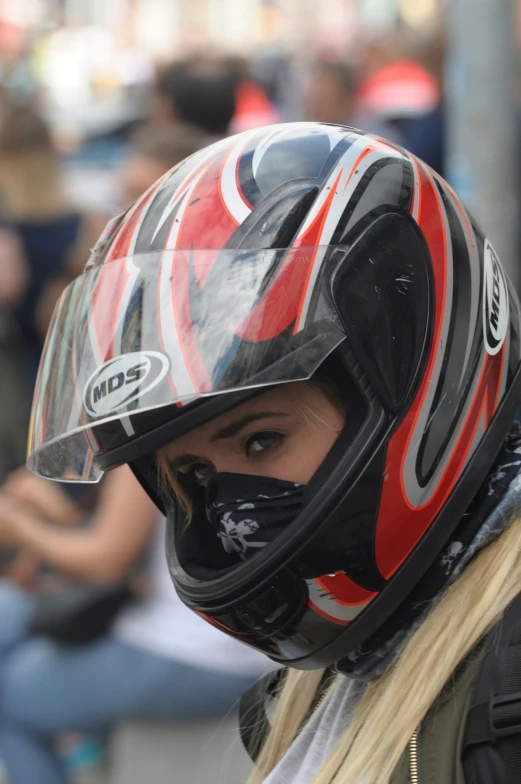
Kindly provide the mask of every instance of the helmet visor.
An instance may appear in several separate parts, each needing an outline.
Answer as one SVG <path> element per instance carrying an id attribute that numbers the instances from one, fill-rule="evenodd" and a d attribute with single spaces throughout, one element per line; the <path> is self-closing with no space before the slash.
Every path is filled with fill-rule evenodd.
<path id="1" fill-rule="evenodd" d="M 132 439 L 132 416 L 173 404 L 181 407 L 207 396 L 309 378 L 345 336 L 327 291 L 320 283 L 325 257 L 344 257 L 346 248 L 316 247 L 278 250 L 178 250 L 135 255 L 88 267 L 64 292 L 56 308 L 43 353 L 33 402 L 28 449 L 28 466 L 41 476 L 72 481 L 98 481 L 102 473 L 93 460 L 100 450 L 94 428 L 117 418 Z"/>

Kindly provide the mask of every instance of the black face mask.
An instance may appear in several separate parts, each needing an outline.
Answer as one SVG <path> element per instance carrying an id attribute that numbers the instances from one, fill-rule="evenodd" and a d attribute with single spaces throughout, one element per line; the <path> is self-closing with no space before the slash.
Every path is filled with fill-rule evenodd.
<path id="1" fill-rule="evenodd" d="M 220 473 L 212 481 L 206 491 L 206 516 L 220 538 L 226 552 L 238 554 L 244 559 L 250 557 L 274 540 L 298 515 L 302 508 L 305 485 L 271 478 L 229 473 Z"/>

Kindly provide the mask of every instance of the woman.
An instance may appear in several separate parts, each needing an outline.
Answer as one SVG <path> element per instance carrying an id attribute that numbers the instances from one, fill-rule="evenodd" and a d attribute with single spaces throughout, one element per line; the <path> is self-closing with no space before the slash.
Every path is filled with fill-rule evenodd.
<path id="1" fill-rule="evenodd" d="M 129 153 L 120 173 L 119 180 L 120 201 L 124 205 L 130 205 L 137 199 L 160 177 L 168 170 L 181 161 L 201 148 L 204 144 L 204 135 L 196 128 L 179 124 L 172 126 L 155 125 L 151 123 L 140 128 L 132 137 Z"/>
<path id="2" fill-rule="evenodd" d="M 411 743 L 411 780 L 463 782 L 461 747 L 466 706 L 486 636 L 521 590 L 520 535 L 520 431 L 513 424 L 521 396 L 519 304 L 487 239 L 449 186 L 403 149 L 349 128 L 316 124 L 289 124 L 240 135 L 203 150 L 174 169 L 125 214 L 108 225 L 79 281 L 69 289 L 56 314 L 35 394 L 29 464 L 41 475 L 90 481 L 126 462 L 168 519 L 167 555 L 174 584 L 184 602 L 215 626 L 290 667 L 252 782 L 367 783 L 409 780 L 407 744 Z M 417 753 L 422 743 L 428 751 L 428 773 Z M 324 689 L 324 668 L 339 675 Z M 451 726 L 450 744 L 439 732 Z"/>
<path id="3" fill-rule="evenodd" d="M 3 541 L 20 548 L 22 553 L 54 569 L 55 576 L 66 576 L 109 587 L 129 583 L 129 592 L 141 600 L 121 609 L 112 626 L 91 640 L 85 640 L 76 622 L 73 645 L 32 633 L 34 612 L 38 612 L 38 594 L 9 579 L 0 580 L 0 614 L 3 620 L 0 637 L 0 755 L 13 784 L 37 781 L 43 784 L 63 784 L 68 778 L 54 739 L 64 731 L 100 734 L 124 719 L 141 718 L 184 720 L 225 714 L 264 668 L 261 656 L 218 633 L 186 609 L 173 591 L 164 556 L 164 521 L 127 468 L 114 472 L 100 491 L 100 497 L 89 526 L 75 527 L 82 515 L 80 509 L 68 499 L 59 487 L 20 471 L 13 474 L 0 494 L 0 535 Z M 19 557 L 16 571 L 20 574 L 22 565 Z"/>
<path id="4" fill-rule="evenodd" d="M 0 196 L 6 218 L 10 226 L 19 238 L 27 261 L 29 281 L 24 295 L 15 311 L 15 316 L 20 326 L 27 351 L 31 380 L 35 377 L 42 345 L 36 321 L 36 307 L 41 290 L 50 279 L 63 271 L 68 257 L 82 230 L 82 217 L 69 200 L 64 183 L 58 154 L 45 121 L 33 107 L 20 105 L 11 107 L 2 119 L 0 126 Z"/>

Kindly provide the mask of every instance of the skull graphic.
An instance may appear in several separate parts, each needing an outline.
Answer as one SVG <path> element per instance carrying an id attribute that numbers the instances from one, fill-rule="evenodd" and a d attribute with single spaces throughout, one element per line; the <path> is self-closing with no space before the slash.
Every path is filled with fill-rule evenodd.
<path id="1" fill-rule="evenodd" d="M 259 525 L 255 520 L 251 519 L 240 520 L 237 524 L 231 517 L 231 512 L 226 512 L 221 519 L 221 529 L 219 536 L 223 543 L 224 549 L 229 553 L 235 553 L 244 554 L 248 548 L 262 548 L 266 546 L 268 542 L 257 542 L 249 541 L 245 538 L 258 531 Z M 240 508 L 246 508 L 246 504 L 244 506 Z"/>
<path id="2" fill-rule="evenodd" d="M 446 573 L 447 577 L 450 574 L 454 560 L 461 554 L 465 548 L 461 542 L 456 541 L 451 543 L 443 555 L 440 562 L 441 566 L 446 567 Z"/>

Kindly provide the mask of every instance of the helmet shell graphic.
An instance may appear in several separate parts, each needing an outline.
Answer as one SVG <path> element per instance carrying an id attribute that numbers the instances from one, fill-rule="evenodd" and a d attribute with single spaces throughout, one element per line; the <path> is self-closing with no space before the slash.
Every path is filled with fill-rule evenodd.
<path id="1" fill-rule="evenodd" d="M 492 246 L 452 188 L 419 160 L 395 144 L 351 128 L 296 122 L 259 129 L 224 140 L 192 156 L 162 178 L 122 216 L 112 222 L 94 250 L 83 276 L 71 285 L 58 306 L 42 362 L 33 408 L 30 465 L 43 475 L 95 481 L 102 472 L 126 461 L 169 517 L 168 557 L 175 586 L 186 604 L 221 629 L 288 665 L 313 668 L 340 660 L 376 632 L 402 602 L 446 544 L 497 455 L 521 400 L 519 303 Z M 317 370 L 335 379 L 345 397 L 348 414 L 343 432 L 310 482 L 301 514 L 279 538 L 246 563 L 231 562 L 195 523 L 187 527 L 179 509 L 158 485 L 154 453 L 159 447 L 275 384 L 310 378 Z"/>

